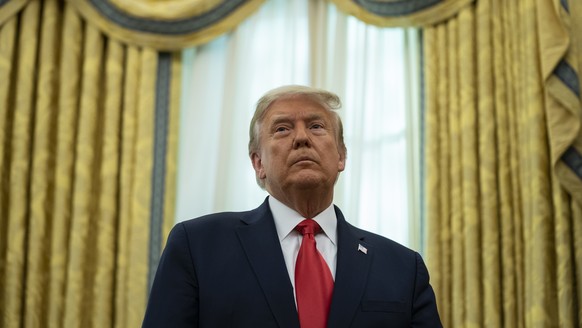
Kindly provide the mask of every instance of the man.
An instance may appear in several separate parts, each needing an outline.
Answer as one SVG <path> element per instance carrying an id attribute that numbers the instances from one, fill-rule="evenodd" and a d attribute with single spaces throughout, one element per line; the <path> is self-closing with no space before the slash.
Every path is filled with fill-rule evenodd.
<path id="1" fill-rule="evenodd" d="M 310 328 L 337 327 L 441 327 L 434 294 L 429 282 L 428 272 L 419 254 L 383 237 L 358 229 L 347 223 L 340 210 L 332 204 L 334 186 L 340 172 L 344 170 L 346 157 L 341 119 L 334 110 L 340 107 L 340 100 L 336 95 L 323 90 L 300 86 L 287 86 L 270 91 L 260 99 L 250 126 L 249 154 L 258 182 L 270 195 L 261 206 L 251 211 L 214 214 L 177 224 L 170 234 L 156 274 L 142 327 L 248 327 L 257 328 L 280 327 Z"/>

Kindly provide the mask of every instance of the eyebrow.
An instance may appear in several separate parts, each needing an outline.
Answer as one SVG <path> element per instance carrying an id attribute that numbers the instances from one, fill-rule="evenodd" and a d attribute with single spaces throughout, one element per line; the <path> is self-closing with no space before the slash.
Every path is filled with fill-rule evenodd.
<path id="1" fill-rule="evenodd" d="M 280 123 L 289 122 L 293 120 L 293 115 L 277 115 L 272 117 L 272 119 L 270 123 L 271 125 L 275 125 Z M 309 121 L 322 120 L 327 121 L 323 115 L 316 113 L 310 113 L 303 119 L 306 121 L 311 122 Z"/>

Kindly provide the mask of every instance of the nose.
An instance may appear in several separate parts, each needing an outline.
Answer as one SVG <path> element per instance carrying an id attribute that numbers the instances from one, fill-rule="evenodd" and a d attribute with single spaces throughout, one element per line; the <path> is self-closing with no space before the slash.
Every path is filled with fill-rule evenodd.
<path id="1" fill-rule="evenodd" d="M 294 148 L 306 147 L 310 147 L 311 145 L 311 141 L 309 137 L 308 131 L 306 127 L 297 127 L 295 137 L 293 143 Z"/>

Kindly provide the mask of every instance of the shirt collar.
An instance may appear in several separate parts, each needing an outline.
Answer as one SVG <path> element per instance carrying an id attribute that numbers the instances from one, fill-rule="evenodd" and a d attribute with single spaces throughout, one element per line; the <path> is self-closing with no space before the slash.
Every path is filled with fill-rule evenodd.
<path id="1" fill-rule="evenodd" d="M 274 197 L 269 196 L 268 200 L 271 211 L 272 212 L 279 240 L 281 241 L 286 237 L 294 230 L 295 226 L 305 219 L 299 213 L 285 205 Z M 326 236 L 331 240 L 334 245 L 337 245 L 337 219 L 333 204 L 330 204 L 330 206 L 313 218 L 321 227 Z"/>

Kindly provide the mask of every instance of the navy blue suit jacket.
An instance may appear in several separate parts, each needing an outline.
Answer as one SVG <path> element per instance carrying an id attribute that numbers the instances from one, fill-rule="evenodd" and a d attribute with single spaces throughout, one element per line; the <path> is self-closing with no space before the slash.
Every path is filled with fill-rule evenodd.
<path id="1" fill-rule="evenodd" d="M 200 327 L 299 328 L 293 288 L 285 265 L 273 218 L 267 200 L 260 207 L 251 211 L 214 214 L 177 224 L 170 234 L 155 277 L 142 327 Z M 337 265 L 332 302 L 327 327 L 337 328 L 346 327 L 441 327 L 433 290 L 429 284 L 428 271 L 419 254 L 388 239 L 359 229 L 346 222 L 340 210 L 336 206 L 338 242 Z M 367 249 L 367 254 L 358 250 L 359 244 Z"/>

